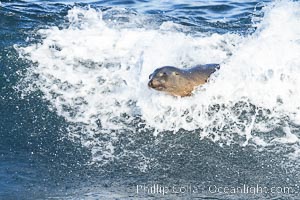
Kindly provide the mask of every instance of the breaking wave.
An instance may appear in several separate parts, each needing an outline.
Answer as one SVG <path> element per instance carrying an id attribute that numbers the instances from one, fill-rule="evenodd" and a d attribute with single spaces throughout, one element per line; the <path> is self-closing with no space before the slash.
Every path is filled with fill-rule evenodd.
<path id="1" fill-rule="evenodd" d="M 34 38 L 28 38 L 29 46 L 15 46 L 20 56 L 32 63 L 18 87 L 25 94 L 39 90 L 43 97 L 49 104 L 49 108 L 70 123 L 68 137 L 81 142 L 85 146 L 91 148 L 94 160 L 113 159 L 115 152 L 114 141 L 118 140 L 119 135 L 126 134 L 133 138 L 135 134 L 150 132 L 155 135 L 162 135 L 166 132 L 175 132 L 182 131 L 198 133 L 200 138 L 208 138 L 221 144 L 237 143 L 243 145 L 267 146 L 276 143 L 297 144 L 300 120 L 300 2 L 286 2 L 278 1 L 263 8 L 264 16 L 259 20 L 253 20 L 254 33 L 243 35 L 229 33 L 225 34 L 211 33 L 194 33 L 191 27 L 168 21 L 163 22 L 127 9 L 116 8 L 104 10 L 87 7 L 73 7 L 68 13 L 65 24 L 46 28 L 36 31 L 41 40 L 37 43 Z M 197 88 L 192 96 L 183 98 L 169 96 L 147 88 L 149 74 L 159 66 L 172 65 L 184 68 L 207 63 L 221 63 L 221 68 L 210 79 L 208 84 Z M 277 134 L 269 134 L 279 130 Z"/>

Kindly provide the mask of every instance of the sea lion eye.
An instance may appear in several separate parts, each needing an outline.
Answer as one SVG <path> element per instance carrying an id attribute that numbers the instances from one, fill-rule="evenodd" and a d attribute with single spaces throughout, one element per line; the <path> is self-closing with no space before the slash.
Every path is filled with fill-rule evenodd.
<path id="1" fill-rule="evenodd" d="M 168 74 L 165 72 L 161 73 L 158 74 L 159 77 L 166 76 Z"/>

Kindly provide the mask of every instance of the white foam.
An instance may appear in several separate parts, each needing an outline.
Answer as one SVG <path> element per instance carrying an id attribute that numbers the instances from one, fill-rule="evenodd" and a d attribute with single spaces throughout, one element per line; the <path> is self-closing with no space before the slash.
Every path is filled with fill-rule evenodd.
<path id="1" fill-rule="evenodd" d="M 263 19 L 257 26 L 257 30 L 254 34 L 244 37 L 233 34 L 197 36 L 189 35 L 177 31 L 172 28 L 177 26 L 172 23 L 165 23 L 159 28 L 122 28 L 115 26 L 110 26 L 102 18 L 102 12 L 91 8 L 86 9 L 75 7 L 69 11 L 68 18 L 69 26 L 62 29 L 55 27 L 38 31 L 43 38 L 41 43 L 17 48 L 21 55 L 37 64 L 30 69 L 31 74 L 39 74 L 39 78 L 33 81 L 58 114 L 70 122 L 84 127 L 85 138 L 71 131 L 69 135 L 94 140 L 86 146 L 97 146 L 97 141 L 94 136 L 98 132 L 110 134 L 110 130 L 119 129 L 133 129 L 129 124 L 137 115 L 147 127 L 153 128 L 159 133 L 166 130 L 176 132 L 180 129 L 191 130 L 197 130 L 201 138 L 209 138 L 215 141 L 221 140 L 229 143 L 237 136 L 246 138 L 241 143 L 247 145 L 249 140 L 266 145 L 265 141 L 257 136 L 253 136 L 253 132 L 269 132 L 278 126 L 285 116 L 290 123 L 300 124 L 300 75 L 300 9 L 299 2 L 284 2 L 275 3 L 265 8 L 265 15 Z M 208 84 L 197 89 L 193 96 L 185 98 L 176 98 L 151 90 L 147 86 L 148 76 L 157 67 L 167 65 L 186 67 L 207 63 L 221 63 L 221 69 L 213 76 Z M 106 146 L 112 153 L 111 143 Z M 31 76 L 27 78 L 32 81 Z"/>
<path id="2" fill-rule="evenodd" d="M 283 131 L 285 134 L 285 136 L 283 137 L 279 137 L 274 139 L 272 142 L 275 142 L 287 144 L 294 144 L 299 142 L 299 137 L 298 139 L 297 135 L 293 134 L 290 129 L 290 128 L 286 126 L 287 127 L 283 127 Z"/>

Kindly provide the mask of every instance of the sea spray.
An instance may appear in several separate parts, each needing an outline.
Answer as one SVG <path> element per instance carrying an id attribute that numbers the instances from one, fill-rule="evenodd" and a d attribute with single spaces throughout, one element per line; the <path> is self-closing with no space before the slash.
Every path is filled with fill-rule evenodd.
<path id="1" fill-rule="evenodd" d="M 166 23 L 150 28 L 145 22 L 143 26 L 143 18 L 134 21 L 137 25 L 124 26 L 124 22 L 119 26 L 108 19 L 103 20 L 103 15 L 113 11 L 102 11 L 91 8 L 83 8 L 75 7 L 70 10 L 67 16 L 68 25 L 63 28 L 53 27 L 39 30 L 38 34 L 42 37 L 41 42 L 23 47 L 16 47 L 22 57 L 33 63 L 20 85 L 31 83 L 35 85 L 32 89 L 41 91 L 49 106 L 70 123 L 69 137 L 79 139 L 83 145 L 91 148 L 96 160 L 109 159 L 114 152 L 112 142 L 119 140 L 114 131 L 136 134 L 148 130 L 156 134 L 162 134 L 166 131 L 176 132 L 183 130 L 197 132 L 201 138 L 208 138 L 215 142 L 229 144 L 236 142 L 242 145 L 252 144 L 265 146 L 276 141 L 273 137 L 267 139 L 263 133 L 269 133 L 284 124 L 292 128 L 287 141 L 291 144 L 291 138 L 295 138 L 294 142 L 299 141 L 293 131 L 300 122 L 299 88 L 300 56 L 300 9 L 299 2 L 275 2 L 264 8 L 264 19 L 254 25 L 257 29 L 253 34 L 243 36 L 235 34 L 212 34 L 204 33 L 200 35 L 187 34 L 176 29 L 166 28 Z M 176 98 L 148 89 L 147 84 L 149 75 L 155 68 L 165 65 L 172 65 L 183 68 L 205 63 L 221 63 L 221 68 L 204 86 L 197 88 L 191 97 Z M 133 19 L 138 17 L 123 10 Z M 175 24 L 170 22 L 168 26 Z"/>

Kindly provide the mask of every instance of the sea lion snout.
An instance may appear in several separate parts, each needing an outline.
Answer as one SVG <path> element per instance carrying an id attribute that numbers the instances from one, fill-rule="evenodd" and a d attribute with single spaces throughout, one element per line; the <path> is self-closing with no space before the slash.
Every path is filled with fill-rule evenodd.
<path id="1" fill-rule="evenodd" d="M 150 79 L 148 83 L 148 86 L 151 88 L 158 90 L 162 90 L 164 88 L 163 83 L 164 85 L 164 80 L 158 80 L 154 78 L 152 79 Z"/>
<path id="2" fill-rule="evenodd" d="M 152 80 L 149 80 L 148 85 L 151 89 L 153 87 L 153 83 Z"/>

